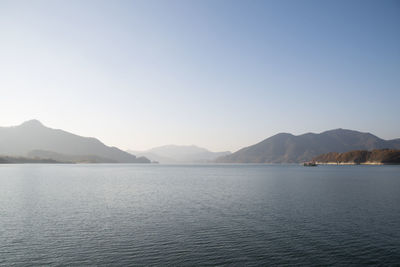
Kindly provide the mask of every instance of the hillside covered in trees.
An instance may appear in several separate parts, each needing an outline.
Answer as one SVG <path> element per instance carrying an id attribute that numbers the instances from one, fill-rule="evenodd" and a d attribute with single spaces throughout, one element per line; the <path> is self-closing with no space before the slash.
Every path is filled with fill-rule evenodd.
<path id="1" fill-rule="evenodd" d="M 377 149 L 371 151 L 363 150 L 359 150 L 346 152 L 342 153 L 332 152 L 324 154 L 318 156 L 313 158 L 313 161 L 320 164 L 367 164 L 400 164 L 400 150 L 392 149 Z"/>

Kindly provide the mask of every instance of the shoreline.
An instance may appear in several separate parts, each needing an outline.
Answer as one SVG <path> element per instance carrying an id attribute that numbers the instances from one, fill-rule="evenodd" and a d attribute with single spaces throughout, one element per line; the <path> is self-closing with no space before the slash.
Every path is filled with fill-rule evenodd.
<path id="1" fill-rule="evenodd" d="M 364 162 L 360 163 L 350 162 L 316 162 L 317 165 L 400 165 L 398 164 L 385 163 L 379 162 Z"/>

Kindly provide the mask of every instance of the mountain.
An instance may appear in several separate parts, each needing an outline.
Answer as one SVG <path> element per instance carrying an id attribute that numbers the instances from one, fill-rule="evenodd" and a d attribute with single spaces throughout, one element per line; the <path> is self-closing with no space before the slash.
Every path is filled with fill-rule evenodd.
<path id="1" fill-rule="evenodd" d="M 332 152 L 320 155 L 311 160 L 319 164 L 400 164 L 400 150 L 388 149 L 377 149 L 370 151 L 365 150 L 351 151 L 342 153 Z"/>
<path id="2" fill-rule="evenodd" d="M 368 150 L 388 148 L 396 149 L 400 149 L 400 139 L 388 140 L 384 140 L 370 133 L 366 133 L 344 129 L 335 129 L 318 134 L 312 133 L 308 133 L 296 136 L 288 133 L 280 133 L 264 140 L 254 145 L 241 149 L 233 154 L 218 158 L 215 162 L 224 163 L 294 163 L 308 161 L 318 155 L 330 152 L 345 152 L 353 150 Z"/>
<path id="3" fill-rule="evenodd" d="M 212 152 L 204 148 L 201 148 L 193 145 L 191 146 L 167 145 L 165 146 L 156 147 L 146 151 L 136 151 L 128 150 L 129 153 L 131 153 L 149 158 L 150 160 L 159 162 L 160 163 L 199 163 L 212 162 L 217 158 L 223 156 L 231 154 L 229 151 L 223 152 Z"/>
<path id="4" fill-rule="evenodd" d="M 49 128 L 45 126 L 37 120 L 30 120 L 18 126 L 10 127 L 0 127 L 0 155 L 39 157 L 47 154 L 46 158 L 57 155 L 56 159 L 62 161 L 82 162 L 80 159 L 83 159 L 83 162 L 116 163 L 149 163 L 150 161 L 145 158 L 138 158 L 115 147 L 110 147 L 105 145 L 97 139 L 90 137 L 83 137 L 62 130 Z"/>

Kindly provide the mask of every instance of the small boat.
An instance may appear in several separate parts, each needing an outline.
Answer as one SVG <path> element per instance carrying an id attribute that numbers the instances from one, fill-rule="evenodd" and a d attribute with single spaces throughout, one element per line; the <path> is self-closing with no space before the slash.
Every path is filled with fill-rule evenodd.
<path id="1" fill-rule="evenodd" d="M 311 161 L 313 162 L 304 162 L 303 166 L 304 164 L 304 166 L 313 167 L 318 166 L 315 162 Z"/>

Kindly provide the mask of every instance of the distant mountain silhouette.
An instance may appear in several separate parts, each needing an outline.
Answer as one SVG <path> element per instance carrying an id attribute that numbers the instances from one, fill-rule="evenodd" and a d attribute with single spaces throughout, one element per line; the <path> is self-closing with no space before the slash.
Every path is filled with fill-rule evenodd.
<path id="1" fill-rule="evenodd" d="M 145 151 L 136 151 L 128 150 L 128 152 L 137 155 L 146 157 L 153 161 L 156 161 L 160 163 L 201 163 L 210 162 L 214 161 L 218 157 L 230 154 L 230 151 L 222 152 L 212 152 L 204 148 L 198 147 L 193 145 L 191 146 L 167 145 L 158 147 Z"/>
<path id="2" fill-rule="evenodd" d="M 69 133 L 65 131 L 57 129 L 53 129 L 46 127 L 37 120 L 30 120 L 18 126 L 10 127 L 0 127 L 0 155 L 38 157 L 46 155 L 50 158 L 53 156 L 58 156 L 52 159 L 60 161 L 115 163 L 146 163 L 151 162 L 145 158 L 138 158 L 115 147 L 110 147 L 105 145 L 97 139 L 89 137 L 84 137 Z"/>
<path id="3" fill-rule="evenodd" d="M 384 140 L 372 134 L 343 129 L 335 129 L 318 134 L 312 133 L 308 133 L 296 136 L 288 133 L 281 133 L 268 138 L 257 144 L 241 149 L 233 154 L 218 158 L 215 162 L 226 163 L 294 163 L 308 161 L 320 154 L 331 152 L 345 152 L 353 150 L 368 150 L 388 148 L 395 149 L 400 149 L 400 139 L 388 140 Z"/>

